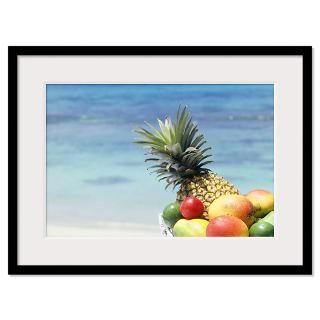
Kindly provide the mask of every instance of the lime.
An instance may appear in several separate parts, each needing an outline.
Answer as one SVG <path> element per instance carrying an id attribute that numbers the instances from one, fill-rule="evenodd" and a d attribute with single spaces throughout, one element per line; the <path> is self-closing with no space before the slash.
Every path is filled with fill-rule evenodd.
<path id="1" fill-rule="evenodd" d="M 163 212 L 162 216 L 167 226 L 172 227 L 178 220 L 183 218 L 183 217 L 180 212 L 179 207 L 180 209 L 180 204 L 177 202 L 173 202 L 175 203 L 169 203 L 171 204 L 167 205 L 163 211 Z"/>
<path id="2" fill-rule="evenodd" d="M 249 236 L 252 237 L 273 237 L 274 235 L 274 228 L 272 224 L 268 222 L 260 220 L 259 222 L 252 225 L 249 231 Z"/>

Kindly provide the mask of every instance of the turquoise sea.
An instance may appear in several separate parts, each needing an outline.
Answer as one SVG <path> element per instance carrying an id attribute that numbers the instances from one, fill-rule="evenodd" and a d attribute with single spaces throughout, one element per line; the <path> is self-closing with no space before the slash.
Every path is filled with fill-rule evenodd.
<path id="1" fill-rule="evenodd" d="M 171 190 L 165 191 L 163 184 L 147 173 L 144 152 L 141 146 L 133 143 L 135 135 L 132 129 L 143 126 L 144 121 L 156 124 L 156 118 L 164 119 L 167 114 L 174 117 L 180 104 L 187 104 L 192 116 L 199 126 L 199 131 L 206 135 L 207 145 L 213 147 L 213 163 L 210 168 L 231 181 L 244 193 L 254 189 L 261 188 L 273 191 L 273 181 L 274 141 L 273 136 L 274 122 L 273 85 L 198 85 L 156 84 L 144 85 L 121 84 L 117 85 L 49 84 L 47 88 L 47 225 L 90 227 L 106 222 L 126 224 L 144 224 L 157 227 L 159 213 L 166 204 L 175 200 L 175 192 Z"/>

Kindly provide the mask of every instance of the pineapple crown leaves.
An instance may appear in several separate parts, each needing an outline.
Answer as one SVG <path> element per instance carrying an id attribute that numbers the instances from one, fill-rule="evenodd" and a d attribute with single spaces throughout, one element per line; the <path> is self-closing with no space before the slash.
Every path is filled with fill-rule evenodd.
<path id="1" fill-rule="evenodd" d="M 147 147 L 147 153 L 150 157 L 144 161 L 155 163 L 147 169 L 153 169 L 152 173 L 156 173 L 159 181 L 164 180 L 167 182 L 166 188 L 171 185 L 175 188 L 178 185 L 186 178 L 211 171 L 204 166 L 214 161 L 206 160 L 212 156 L 206 152 L 212 148 L 202 148 L 206 142 L 203 135 L 198 133 L 198 129 L 197 124 L 193 122 L 189 112 L 186 106 L 180 106 L 177 113 L 174 123 L 170 117 L 166 117 L 164 121 L 158 120 L 159 130 L 147 122 L 145 122 L 149 130 L 142 128 L 136 129 L 135 132 L 140 136 L 140 140 L 134 141 Z"/>

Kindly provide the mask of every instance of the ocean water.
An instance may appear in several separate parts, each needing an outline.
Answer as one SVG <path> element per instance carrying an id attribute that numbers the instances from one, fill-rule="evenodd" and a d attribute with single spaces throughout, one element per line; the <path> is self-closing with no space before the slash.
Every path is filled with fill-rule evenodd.
<path id="1" fill-rule="evenodd" d="M 200 132 L 204 134 L 208 145 L 212 147 L 214 163 L 208 167 L 234 183 L 242 193 L 259 188 L 273 191 L 273 171 L 274 149 L 273 132 L 274 124 L 273 85 L 162 85 L 143 85 L 121 84 L 117 85 L 49 84 L 47 88 L 47 226 L 71 226 L 92 229 L 110 223 L 121 229 L 122 224 L 129 230 L 131 225 L 143 225 L 158 228 L 158 215 L 166 204 L 175 200 L 175 191 L 164 189 L 164 184 L 157 181 L 155 177 L 147 173 L 144 152 L 141 146 L 133 143 L 135 136 L 134 129 L 143 126 L 145 120 L 156 125 L 156 118 L 164 119 L 167 115 L 174 117 L 180 104 L 188 104 L 193 120 L 198 123 Z"/>

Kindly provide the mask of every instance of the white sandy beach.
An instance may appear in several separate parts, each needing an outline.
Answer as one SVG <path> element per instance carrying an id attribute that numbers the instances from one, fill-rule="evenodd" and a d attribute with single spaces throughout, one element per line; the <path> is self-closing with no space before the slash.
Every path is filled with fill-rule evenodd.
<path id="1" fill-rule="evenodd" d="M 90 223 L 90 225 L 82 225 L 74 226 L 70 225 L 48 224 L 47 227 L 47 236 L 50 237 L 161 237 L 161 231 L 159 226 L 154 225 L 127 223 L 105 222 L 101 221 L 96 223 Z"/>

